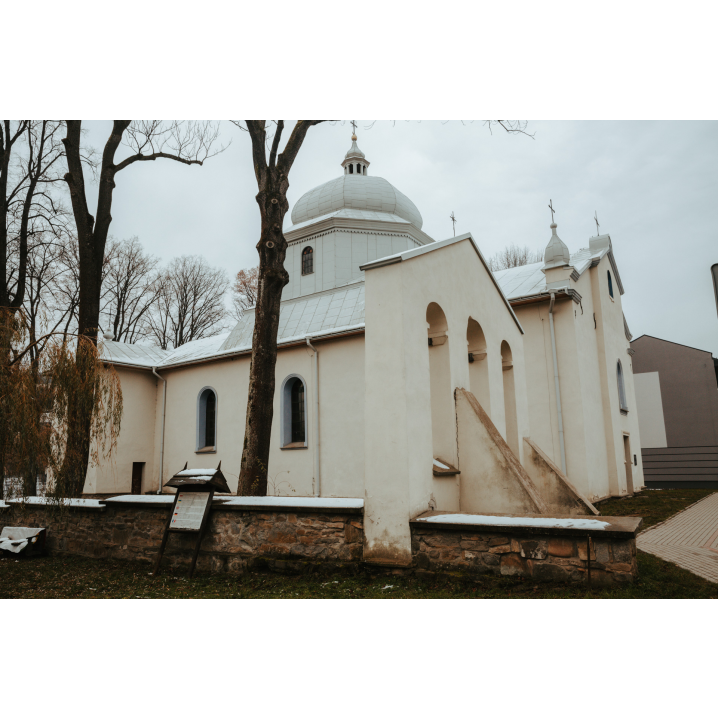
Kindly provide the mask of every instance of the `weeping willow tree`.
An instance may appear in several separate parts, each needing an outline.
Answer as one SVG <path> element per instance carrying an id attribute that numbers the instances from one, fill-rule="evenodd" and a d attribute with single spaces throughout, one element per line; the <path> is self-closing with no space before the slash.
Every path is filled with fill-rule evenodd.
<path id="1" fill-rule="evenodd" d="M 47 489 L 48 497 L 58 500 L 81 496 L 86 473 L 67 469 L 84 465 L 81 456 L 73 456 L 67 452 L 86 450 L 92 464 L 108 458 L 116 447 L 122 415 L 122 394 L 119 378 L 113 368 L 105 365 L 101 358 L 101 349 L 84 337 L 79 337 L 76 343 L 63 336 L 62 340 L 48 343 L 39 355 L 32 359 L 21 312 L 0 311 L 0 339 L 7 358 L 0 365 L 0 464 L 3 478 L 13 478 L 15 494 L 25 497 L 34 495 L 37 475 L 46 469 L 50 476 Z M 72 444 L 68 419 L 72 412 L 85 418 L 91 427 L 87 446 Z"/>

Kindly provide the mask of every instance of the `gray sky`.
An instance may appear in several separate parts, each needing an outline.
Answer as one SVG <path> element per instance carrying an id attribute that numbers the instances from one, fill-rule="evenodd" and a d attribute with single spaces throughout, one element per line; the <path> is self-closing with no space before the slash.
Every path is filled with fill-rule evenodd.
<path id="1" fill-rule="evenodd" d="M 588 245 L 588 238 L 595 234 L 594 211 L 598 213 L 602 233 L 609 232 L 626 294 L 623 298 L 625 315 L 634 338 L 644 333 L 711 351 L 718 357 L 718 320 L 709 269 L 718 259 L 718 122 L 566 121 L 528 122 L 536 138 L 506 134 L 499 128 L 490 133 L 483 123 L 377 122 L 367 130 L 368 121 L 359 121 L 358 144 L 371 163 L 370 173 L 385 178 L 415 202 L 424 219 L 423 230 L 437 241 L 452 235 L 451 212 L 458 218 L 456 233 L 471 231 L 486 257 L 513 242 L 542 250 L 550 238 L 548 201 L 553 199 L 559 235 L 572 252 Z M 212 265 L 224 267 L 229 274 L 257 263 L 255 246 L 260 229 L 249 136 L 225 122 L 222 137 L 230 148 L 201 167 L 187 167 L 171 161 L 135 164 L 118 175 L 113 204 L 111 234 L 119 240 L 137 235 L 149 251 L 166 261 L 181 254 L 203 254 Z M 305 191 L 342 174 L 340 163 L 351 143 L 348 124 L 312 127 L 290 175 L 289 210 Z M 85 122 L 88 132 L 84 141 L 102 150 L 111 122 Z"/>

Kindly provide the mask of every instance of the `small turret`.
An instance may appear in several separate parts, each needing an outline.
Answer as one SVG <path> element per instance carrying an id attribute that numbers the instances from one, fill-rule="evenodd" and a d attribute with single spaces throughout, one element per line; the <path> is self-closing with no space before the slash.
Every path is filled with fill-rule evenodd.
<path id="1" fill-rule="evenodd" d="M 552 230 L 552 235 L 546 248 L 544 256 L 544 269 L 548 269 L 561 267 L 569 265 L 570 261 L 570 254 L 567 245 L 558 237 L 556 230 L 558 225 L 554 222 L 549 226 Z"/>

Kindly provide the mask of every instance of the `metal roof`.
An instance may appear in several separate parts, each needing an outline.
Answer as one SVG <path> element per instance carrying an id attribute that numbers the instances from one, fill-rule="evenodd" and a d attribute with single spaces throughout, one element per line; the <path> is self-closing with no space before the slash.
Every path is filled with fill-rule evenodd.
<path id="1" fill-rule="evenodd" d="M 278 344 L 304 337 L 308 334 L 317 336 L 364 326 L 365 287 L 363 279 L 341 287 L 286 301 L 281 303 L 278 333 Z M 251 348 L 254 320 L 254 310 L 249 310 L 230 334 L 223 346 L 221 351 L 239 351 Z"/>
<path id="2" fill-rule="evenodd" d="M 494 272 L 495 277 L 507 299 L 510 300 L 542 294 L 547 292 L 545 275 L 543 271 L 544 265 L 543 261 Z M 579 276 L 590 267 L 598 263 L 603 256 L 611 252 L 610 245 L 595 252 L 588 248 L 583 248 L 570 255 L 570 266 L 574 268 Z M 615 262 L 611 262 L 612 266 L 616 275 Z M 621 284 L 618 289 L 623 293 Z"/>
<path id="3" fill-rule="evenodd" d="M 278 345 L 302 341 L 307 337 L 318 337 L 355 331 L 364 329 L 365 305 L 365 285 L 362 279 L 338 288 L 287 301 L 281 303 L 278 336 Z M 254 326 L 255 311 L 250 308 L 231 332 L 204 339 L 189 342 L 174 350 L 162 350 L 156 347 L 107 341 L 102 344 L 103 358 L 112 364 L 145 368 L 167 368 L 250 351 Z"/>
<path id="4" fill-rule="evenodd" d="M 420 212 L 412 201 L 382 177 L 346 174 L 312 189 L 298 200 L 291 212 L 291 220 L 296 225 L 323 216 L 336 210 L 345 209 L 365 210 L 398 215 L 421 229 L 423 222 Z"/>
<path id="5" fill-rule="evenodd" d="M 107 340 L 102 340 L 102 354 L 105 359 L 114 364 L 131 366 L 148 367 L 157 366 L 171 353 L 158 347 L 149 345 L 132 344 Z"/>
<path id="6" fill-rule="evenodd" d="M 389 222 L 407 225 L 412 224 L 408 220 L 394 213 L 360 209 L 343 208 L 292 225 L 284 229 L 285 234 L 316 224 L 326 219 L 335 218 Z"/>

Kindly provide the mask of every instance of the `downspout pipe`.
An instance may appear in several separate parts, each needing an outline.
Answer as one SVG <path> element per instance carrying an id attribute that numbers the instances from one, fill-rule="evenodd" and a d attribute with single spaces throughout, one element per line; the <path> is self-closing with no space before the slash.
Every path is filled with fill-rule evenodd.
<path id="1" fill-rule="evenodd" d="M 307 345 L 313 352 L 313 367 L 314 399 L 313 424 L 314 441 L 315 445 L 314 452 L 315 495 L 317 497 L 321 496 L 320 454 L 319 427 L 319 391 L 318 368 L 318 351 L 312 344 L 308 335 L 305 340 Z"/>
<path id="2" fill-rule="evenodd" d="M 152 373 L 163 382 L 163 409 L 162 414 L 161 437 L 160 463 L 159 470 L 159 484 L 157 494 L 162 494 L 163 467 L 164 449 L 165 427 L 166 405 L 166 380 L 156 372 L 157 367 L 152 367 Z"/>
<path id="3" fill-rule="evenodd" d="M 558 420 L 558 425 L 561 459 L 561 466 L 563 474 L 567 476 L 564 434 L 562 412 L 558 370 L 556 345 L 554 323 L 554 312 L 555 292 L 550 292 L 550 302 L 549 313 L 551 341 L 553 359 L 554 379 L 556 397 Z"/>

